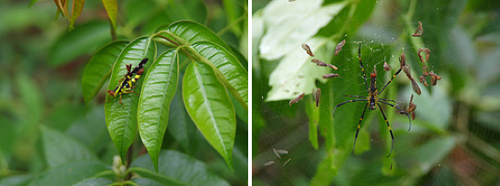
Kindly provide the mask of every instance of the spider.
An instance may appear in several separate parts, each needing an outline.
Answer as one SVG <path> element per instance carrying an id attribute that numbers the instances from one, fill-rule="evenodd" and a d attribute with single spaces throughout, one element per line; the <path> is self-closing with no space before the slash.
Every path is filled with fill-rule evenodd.
<path id="1" fill-rule="evenodd" d="M 355 137 L 354 142 L 352 153 L 354 156 L 354 149 L 359 132 L 361 123 L 365 114 L 367 108 L 371 110 L 376 110 L 378 106 L 385 121 L 389 130 L 392 140 L 391 150 L 387 158 L 392 154 L 393 147 L 394 143 L 394 137 L 390 125 L 380 104 L 381 103 L 388 105 L 397 109 L 402 113 L 408 116 L 409 122 L 409 127 L 408 132 L 411 128 L 411 122 L 410 115 L 405 111 L 394 104 L 388 103 L 389 101 L 395 103 L 395 101 L 393 100 L 382 98 L 377 98 L 383 91 L 393 80 L 401 71 L 402 67 L 398 70 L 379 92 L 376 85 L 376 69 L 373 70 L 370 75 L 370 84 L 368 87 L 366 76 L 361 57 L 361 43 L 359 43 L 358 53 L 358 57 L 366 87 L 369 96 L 364 99 L 355 99 L 346 101 L 335 106 L 333 116 L 338 107 L 343 105 L 347 103 L 363 101 L 367 101 L 367 102 L 361 116 L 360 120 L 359 120 Z M 346 95 L 347 97 L 364 98 L 363 96 L 355 95 Z"/>

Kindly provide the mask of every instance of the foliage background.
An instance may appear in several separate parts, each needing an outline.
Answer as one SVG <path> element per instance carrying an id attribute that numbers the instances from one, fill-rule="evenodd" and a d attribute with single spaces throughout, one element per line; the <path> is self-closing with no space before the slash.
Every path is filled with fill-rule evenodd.
<path id="1" fill-rule="evenodd" d="M 47 172 L 48 168 L 57 163 L 74 162 L 81 160 L 96 159 L 111 167 L 116 150 L 109 136 L 104 119 L 104 92 L 100 93 L 91 104 L 85 106 L 80 84 L 83 68 L 92 54 L 102 46 L 111 41 L 110 23 L 101 1 L 86 1 L 81 15 L 76 22 L 74 30 L 68 31 L 69 23 L 61 17 L 55 21 L 56 7 L 52 1 L 29 1 L 5 1 L 0 1 L 0 37 L 3 41 L 0 45 L 0 67 L 3 71 L 0 76 L 0 185 L 26 185 L 38 175 Z M 129 0 L 118 2 L 118 24 L 117 33 L 118 39 L 132 39 L 138 36 L 153 33 L 157 27 L 179 20 L 193 20 L 206 25 L 215 32 L 226 42 L 246 57 L 247 53 L 247 4 L 242 1 L 210 1 L 188 0 L 154 1 Z M 196 160 L 202 161 L 208 170 L 232 185 L 245 185 L 247 178 L 247 119 L 238 117 L 234 153 L 235 170 L 231 171 L 217 153 L 196 129 L 189 117 L 172 117 L 173 123 L 190 125 L 193 133 L 188 149 L 170 133 L 166 132 L 162 148 L 181 152 Z M 137 137 L 135 145 L 134 159 L 146 153 Z M 177 95 L 173 105 L 183 104 Z M 66 147 L 67 152 L 59 152 L 61 146 Z M 145 184 L 147 180 L 140 180 L 136 182 Z M 182 112 L 175 115 L 182 116 Z"/>
<path id="2" fill-rule="evenodd" d="M 498 59 L 500 54 L 499 3 L 490 1 L 403 1 L 395 0 L 373 1 L 323 1 L 321 8 L 337 3 L 347 5 L 326 25 L 313 35 L 327 38 L 324 46 L 314 46 L 309 35 L 302 39 L 318 52 L 315 58 L 326 61 L 338 66 L 340 70 L 329 73 L 338 73 L 341 77 L 325 82 L 316 81 L 311 82 L 322 89 L 320 108 L 315 112 L 309 89 L 304 99 L 296 105 L 288 106 L 289 97 L 282 96 L 282 101 L 267 101 L 271 87 L 269 83 L 273 72 L 288 55 L 297 55 L 290 51 L 280 58 L 271 60 L 262 54 L 263 37 L 273 31 L 282 33 L 284 38 L 300 35 L 302 30 L 283 26 L 277 30 L 273 30 L 266 24 L 277 17 L 266 17 L 265 11 L 274 1 L 253 0 L 253 7 L 253 135 L 253 185 L 465 185 L 500 185 L 500 106 L 500 71 Z M 338 108 L 335 119 L 331 115 L 335 105 L 349 99 L 342 95 L 366 95 L 357 55 L 358 42 L 362 42 L 362 56 L 366 72 L 372 72 L 373 64 L 377 66 L 379 88 L 393 75 L 382 70 L 381 66 L 386 61 L 395 69 L 399 68 L 398 56 L 405 51 L 414 78 L 418 79 L 422 69 L 416 52 L 421 46 L 431 49 L 430 68 L 444 78 L 434 87 L 426 87 L 419 83 L 423 92 L 421 96 L 415 95 L 414 101 L 417 105 L 416 118 L 409 133 L 407 118 L 398 114 L 391 108 L 384 108 L 395 136 L 394 152 L 390 158 L 385 158 L 389 152 L 390 144 L 387 128 L 378 111 L 367 111 L 356 146 L 356 155 L 351 155 L 356 126 L 363 109 L 363 103 L 351 103 Z M 381 96 L 396 100 L 400 106 L 408 103 L 411 92 L 409 81 L 402 72 Z M 304 17 L 312 15 L 317 9 L 301 12 L 279 11 L 280 15 L 300 15 Z M 418 20 L 423 23 L 424 32 L 421 38 L 414 38 L 410 36 L 418 25 Z M 346 44 L 338 57 L 333 55 L 335 44 L 346 38 Z M 289 152 L 280 159 L 273 153 L 273 149 L 283 149 Z M 294 65 L 313 65 L 308 59 L 303 61 L 296 60 Z M 307 56 L 298 43 L 294 52 Z M 318 140 L 310 137 L 318 124 Z M 283 50 L 289 46 L 279 45 L 274 46 L 274 51 Z M 305 0 L 299 0 L 285 3 L 310 2 Z M 322 75 L 318 66 L 318 72 L 307 76 Z M 261 23 L 262 27 L 256 27 L 257 23 Z M 315 149 L 315 141 L 320 143 Z M 273 165 L 265 165 L 272 161 Z M 354 9 L 355 14 L 349 14 Z"/>

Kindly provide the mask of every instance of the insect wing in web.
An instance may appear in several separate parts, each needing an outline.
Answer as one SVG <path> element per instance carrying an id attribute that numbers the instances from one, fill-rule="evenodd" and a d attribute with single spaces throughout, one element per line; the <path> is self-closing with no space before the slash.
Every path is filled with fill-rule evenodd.
<path id="1" fill-rule="evenodd" d="M 386 123 L 392 139 L 391 149 L 388 157 L 392 154 L 394 143 L 394 136 L 388 120 L 380 104 L 380 103 L 388 105 L 397 109 L 402 113 L 408 116 L 409 124 L 409 131 L 411 128 L 411 119 L 409 114 L 405 111 L 394 104 L 388 103 L 387 101 L 396 102 L 390 99 L 378 98 L 378 97 L 383 91 L 392 81 L 400 72 L 402 67 L 399 69 L 385 85 L 379 93 L 376 84 L 376 72 L 375 67 L 370 76 L 370 83 L 368 86 L 366 76 L 361 57 L 361 42 L 358 49 L 358 58 L 368 94 L 368 97 L 361 99 L 355 99 L 346 101 L 342 103 L 336 105 L 333 114 L 334 116 L 338 107 L 348 103 L 364 101 L 366 102 L 364 109 L 358 122 L 356 133 L 353 146 L 352 154 L 354 154 L 354 149 L 361 125 L 367 108 L 371 110 L 376 110 L 377 106 L 380 110 L 385 122 Z M 400 59 L 401 66 L 403 66 L 405 62 L 405 57 L 403 53 Z M 362 96 L 354 95 L 347 97 L 352 97 L 363 98 Z"/>
<path id="2" fill-rule="evenodd" d="M 415 31 L 414 34 L 411 35 L 414 37 L 420 37 L 423 33 L 423 29 L 421 21 L 419 21 L 419 25 Z"/>
<path id="3" fill-rule="evenodd" d="M 330 73 L 332 74 L 326 74 L 322 76 L 324 79 L 332 78 L 336 77 L 340 77 L 338 76 L 340 75 L 336 74 Z"/>
<path id="4" fill-rule="evenodd" d="M 302 44 L 301 47 L 306 51 L 309 56 L 314 57 L 314 55 L 311 49 L 310 48 L 307 44 Z"/>
<path id="5" fill-rule="evenodd" d="M 314 89 L 313 87 L 312 94 L 313 98 L 316 103 L 316 106 L 319 107 L 320 98 L 321 94 L 321 90 L 320 88 Z"/>
<path id="6" fill-rule="evenodd" d="M 343 40 L 339 43 L 336 45 L 335 54 L 336 55 L 338 55 L 340 51 L 341 51 L 343 46 L 344 46 L 346 41 L 344 40 L 346 39 Z"/>
<path id="7" fill-rule="evenodd" d="M 297 103 L 301 100 L 302 100 L 305 94 L 305 93 L 306 92 L 302 93 L 297 97 L 293 99 L 289 102 L 289 106 L 293 106 L 291 105 Z"/>
<path id="8" fill-rule="evenodd" d="M 417 83 L 411 75 L 410 67 L 407 65 L 406 65 L 402 67 L 409 80 L 411 81 L 412 85 L 412 87 L 413 91 L 419 95 L 421 95 L 421 89 L 420 89 L 418 84 Z"/>
<path id="9" fill-rule="evenodd" d="M 386 62 L 385 61 L 383 67 L 385 71 L 390 71 L 391 69 L 390 65 L 386 64 L 388 63 Z"/>

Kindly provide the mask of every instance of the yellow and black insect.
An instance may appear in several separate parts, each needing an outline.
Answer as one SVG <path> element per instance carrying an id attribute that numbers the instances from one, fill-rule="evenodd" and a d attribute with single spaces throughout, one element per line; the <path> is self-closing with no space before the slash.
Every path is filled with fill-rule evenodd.
<path id="1" fill-rule="evenodd" d="M 127 93 L 135 93 L 132 89 L 136 87 L 132 85 L 137 82 L 143 73 L 144 71 L 144 65 L 148 60 L 148 58 L 145 58 L 138 64 L 139 65 L 132 70 L 131 69 L 132 64 L 126 65 L 127 69 L 127 74 L 125 74 L 123 78 L 120 79 L 118 84 L 114 90 L 108 90 L 107 93 L 111 96 L 115 97 L 118 95 L 120 96 L 119 103 L 123 105 L 121 101 L 121 95 Z"/>
<path id="2" fill-rule="evenodd" d="M 355 99 L 346 101 L 335 106 L 333 114 L 334 115 L 337 108 L 347 103 L 363 101 L 367 101 L 358 124 L 353 147 L 352 154 L 354 154 L 354 149 L 359 132 L 361 123 L 363 119 L 365 112 L 367 108 L 371 110 L 376 110 L 377 106 L 380 110 L 389 130 L 392 140 L 391 150 L 387 158 L 391 155 L 393 149 L 394 141 L 394 136 L 389 123 L 382 108 L 380 104 L 381 103 L 388 105 L 397 109 L 403 114 L 407 115 L 409 120 L 409 131 L 411 128 L 411 122 L 410 115 L 405 111 L 394 104 L 388 103 L 389 101 L 395 103 L 395 101 L 393 100 L 382 98 L 377 98 L 389 84 L 393 81 L 394 77 L 398 75 L 401 70 L 401 66 L 400 68 L 385 85 L 379 93 L 376 84 L 376 72 L 375 67 L 370 76 L 370 85 L 367 84 L 367 80 L 365 72 L 361 58 L 361 42 L 358 49 L 358 57 L 366 87 L 369 96 L 365 98 L 365 97 L 357 95 L 345 95 L 348 97 L 363 98 L 365 99 Z"/>

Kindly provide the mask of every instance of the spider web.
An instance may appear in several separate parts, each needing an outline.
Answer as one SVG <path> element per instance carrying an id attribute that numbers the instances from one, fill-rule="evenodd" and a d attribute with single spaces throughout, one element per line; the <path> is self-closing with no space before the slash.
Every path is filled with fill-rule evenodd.
<path id="1" fill-rule="evenodd" d="M 498 131 L 489 131 L 483 126 L 474 123 L 481 119 L 470 113 L 470 106 L 459 104 L 451 97 L 453 80 L 462 78 L 467 68 L 474 68 L 475 53 L 473 49 L 467 47 L 472 40 L 462 25 L 448 29 L 443 29 L 441 24 L 423 21 L 424 34 L 422 38 L 423 44 L 416 48 L 400 36 L 405 26 L 402 20 L 393 18 L 401 16 L 406 12 L 400 8 L 409 6 L 395 1 L 377 1 L 376 9 L 368 22 L 361 27 L 356 36 L 346 36 L 346 43 L 342 51 L 345 55 L 334 56 L 333 64 L 340 66 L 337 72 L 341 77 L 333 80 L 336 87 L 344 87 L 335 91 L 335 104 L 351 99 L 341 95 L 354 95 L 367 96 L 365 85 L 357 58 L 357 45 L 361 42 L 363 63 L 369 84 L 369 74 L 376 65 L 377 71 L 377 88 L 381 89 L 399 67 L 398 58 L 403 51 L 406 55 L 407 63 L 411 65 L 412 75 L 422 90 L 420 97 L 413 91 L 411 84 L 404 72 L 400 73 L 380 97 L 394 100 L 399 107 L 406 108 L 411 94 L 414 94 L 413 102 L 417 104 L 416 120 L 412 121 L 412 130 L 408 132 L 408 120 L 406 116 L 398 114 L 396 109 L 383 106 L 384 113 L 388 116 L 395 139 L 394 151 L 390 159 L 385 159 L 387 145 L 390 141 L 387 128 L 378 109 L 373 111 L 367 109 L 362 126 L 370 143 L 369 149 L 353 156 L 348 156 L 331 183 L 338 185 L 352 185 L 415 184 L 436 185 L 477 184 L 494 183 L 500 173 L 500 161 L 491 157 L 496 157 L 496 153 L 489 154 L 477 147 L 490 141 L 498 141 Z M 258 152 L 254 147 L 253 168 L 253 185 L 309 185 L 311 180 L 317 172 L 320 163 L 327 155 L 324 136 L 319 136 L 319 149 L 314 149 L 308 139 L 309 132 L 308 117 L 305 111 L 306 104 L 313 101 L 309 95 L 296 105 L 289 106 L 287 101 L 264 102 L 269 89 L 265 81 L 253 85 L 253 94 L 260 95 L 260 100 L 255 101 L 266 126 L 253 127 L 253 132 L 260 135 L 254 137 L 253 143 L 258 143 Z M 427 79 L 428 87 L 417 81 L 422 73 L 422 66 L 416 51 L 421 47 L 431 48 L 431 57 L 428 64 L 429 70 L 433 70 L 444 78 L 435 86 L 430 86 L 430 78 Z M 365 102 L 348 103 L 338 108 L 352 111 L 349 116 L 355 122 L 346 122 L 344 131 L 352 134 L 351 145 L 354 138 L 356 124 L 363 110 Z M 437 46 L 435 39 L 444 36 L 449 38 L 449 47 Z M 431 13 L 440 15 L 450 7 L 436 6 Z M 416 10 L 415 19 L 430 20 Z M 385 61 L 394 69 L 389 72 L 382 70 Z M 259 69 L 273 69 L 273 64 L 262 64 Z M 448 65 L 453 65 L 458 69 L 458 73 L 451 73 Z M 492 151 L 497 152 L 499 148 L 488 145 Z M 287 154 L 276 153 L 277 150 L 286 150 Z M 341 65 L 341 63 L 356 63 L 356 65 Z M 416 28 L 418 20 L 410 23 Z M 425 36 L 426 33 L 434 33 L 436 36 Z M 465 37 L 464 41 L 453 39 Z M 342 124 L 336 121 L 334 125 Z M 481 115 L 483 119 L 488 116 Z"/>

